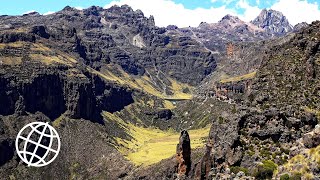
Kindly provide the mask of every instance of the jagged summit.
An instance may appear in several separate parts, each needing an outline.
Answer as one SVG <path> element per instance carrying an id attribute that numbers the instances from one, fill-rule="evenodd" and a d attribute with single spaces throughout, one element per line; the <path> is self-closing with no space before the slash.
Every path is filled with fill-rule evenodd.
<path id="1" fill-rule="evenodd" d="M 243 22 L 239 17 L 228 14 L 222 18 L 219 22 L 220 23 L 227 22 L 232 23 L 236 23 Z"/>
<path id="2" fill-rule="evenodd" d="M 35 11 L 33 11 L 23 14 L 23 16 L 36 16 L 41 15 L 39 13 Z"/>
<path id="3" fill-rule="evenodd" d="M 300 23 L 296 24 L 293 28 L 293 31 L 296 32 L 303 28 L 308 27 L 309 24 L 305 22 Z"/>
<path id="4" fill-rule="evenodd" d="M 293 29 L 292 25 L 290 24 L 288 20 L 281 12 L 270 9 L 269 10 L 265 9 L 263 9 L 257 18 L 254 19 L 251 23 L 265 30 L 266 32 L 267 33 L 271 35 L 280 36 L 292 31 Z"/>

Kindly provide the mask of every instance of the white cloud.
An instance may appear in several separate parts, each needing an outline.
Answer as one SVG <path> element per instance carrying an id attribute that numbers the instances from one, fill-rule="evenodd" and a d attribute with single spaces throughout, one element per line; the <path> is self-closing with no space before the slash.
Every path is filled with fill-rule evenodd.
<path id="1" fill-rule="evenodd" d="M 319 7 L 317 3 L 309 3 L 305 0 L 279 0 L 279 1 L 272 5 L 271 9 L 273 9 L 282 12 L 288 19 L 291 24 L 294 25 L 301 22 L 305 22 L 310 23 L 315 20 L 320 20 L 320 12 Z"/>
<path id="2" fill-rule="evenodd" d="M 243 9 L 244 9 L 244 14 L 239 16 L 239 17 L 245 21 L 249 22 L 250 21 L 257 17 L 261 11 L 262 10 L 257 7 L 258 6 L 253 6 L 249 5 L 249 3 L 245 0 L 240 0 L 239 2 L 238 0 L 237 6 Z"/>
<path id="3" fill-rule="evenodd" d="M 231 9 L 228 9 L 224 6 L 216 8 L 205 9 L 203 8 L 198 8 L 191 10 L 186 8 L 181 4 L 177 4 L 170 0 L 121 0 L 117 1 L 113 1 L 109 4 L 103 8 L 108 8 L 114 5 L 122 5 L 127 4 L 131 6 L 134 10 L 139 9 L 143 11 L 146 17 L 152 15 L 155 17 L 155 22 L 157 26 L 166 26 L 170 24 L 178 25 L 178 27 L 197 26 L 202 22 L 206 22 L 211 23 L 219 21 L 222 17 L 228 14 L 236 15 L 235 11 Z"/>
<path id="4" fill-rule="evenodd" d="M 49 15 L 55 13 L 54 11 L 49 11 L 43 14 L 44 15 Z"/>
<path id="5" fill-rule="evenodd" d="M 192 26 L 195 27 L 199 25 L 202 22 L 214 23 L 220 20 L 225 15 L 229 14 L 237 16 L 241 19 L 248 22 L 252 20 L 258 16 L 262 9 L 260 9 L 256 6 L 251 6 L 247 0 L 238 0 L 236 8 L 240 8 L 244 9 L 244 13 L 242 14 L 237 13 L 235 8 L 228 8 L 226 6 L 216 7 L 218 8 L 212 7 L 208 9 L 200 8 L 192 9 L 188 9 L 182 4 L 175 3 L 171 0 L 114 0 L 103 8 L 108 8 L 114 5 L 122 5 L 127 4 L 133 8 L 134 10 L 138 9 L 142 10 L 147 17 L 151 15 L 155 16 L 155 22 L 157 26 L 165 26 L 172 24 L 182 27 Z M 305 21 L 309 23 L 316 19 L 320 19 L 320 12 L 316 3 L 309 3 L 305 0 L 279 0 L 270 8 L 272 9 L 280 11 L 288 18 L 290 23 L 294 25 L 297 23 Z M 226 4 L 237 0 L 223 0 L 221 0 Z M 217 2 L 217 0 L 211 0 L 211 2 Z M 257 4 L 261 1 L 256 0 Z"/>
<path id="6" fill-rule="evenodd" d="M 85 8 L 78 6 L 77 7 L 73 7 L 78 10 L 83 10 Z"/>

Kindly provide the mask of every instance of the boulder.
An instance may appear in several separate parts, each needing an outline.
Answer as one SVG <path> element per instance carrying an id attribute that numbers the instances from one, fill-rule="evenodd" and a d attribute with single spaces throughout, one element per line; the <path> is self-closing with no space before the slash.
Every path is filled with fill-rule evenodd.
<path id="1" fill-rule="evenodd" d="M 316 125 L 315 129 L 314 130 L 310 132 L 305 134 L 303 137 L 303 143 L 306 148 L 313 148 L 318 146 L 319 144 L 320 146 L 320 125 Z"/>

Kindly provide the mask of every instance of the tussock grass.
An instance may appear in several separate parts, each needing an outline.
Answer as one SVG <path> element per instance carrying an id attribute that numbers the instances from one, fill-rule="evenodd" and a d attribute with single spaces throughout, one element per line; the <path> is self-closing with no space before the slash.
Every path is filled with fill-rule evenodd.
<path id="1" fill-rule="evenodd" d="M 294 158 L 289 159 L 287 163 L 283 166 L 285 170 L 285 172 L 289 172 L 293 174 L 300 174 L 306 179 L 313 179 L 314 176 L 310 170 L 312 167 L 310 166 L 318 165 L 316 166 L 320 167 L 320 145 L 315 148 L 308 149 L 304 152 L 293 157 Z"/>
<path id="2" fill-rule="evenodd" d="M 22 63 L 22 58 L 20 57 L 13 57 L 15 56 L 9 57 L 1 56 L 0 59 L 0 64 L 11 65 L 18 65 Z"/>
<path id="3" fill-rule="evenodd" d="M 55 55 L 46 56 L 48 55 L 38 54 L 31 54 L 29 55 L 32 60 L 40 61 L 41 62 L 47 65 L 50 65 L 54 63 L 63 64 L 70 66 L 72 66 L 72 63 L 66 59 L 59 55 L 53 56 Z"/>
<path id="4" fill-rule="evenodd" d="M 2 49 L 6 47 L 16 48 L 20 48 L 27 44 L 26 42 L 18 41 L 14 42 L 8 43 L 0 43 L 0 48 Z"/>
<path id="5" fill-rule="evenodd" d="M 173 103 L 167 100 L 164 100 L 163 103 L 165 109 L 174 109 L 175 108 L 175 104 L 174 106 Z"/>

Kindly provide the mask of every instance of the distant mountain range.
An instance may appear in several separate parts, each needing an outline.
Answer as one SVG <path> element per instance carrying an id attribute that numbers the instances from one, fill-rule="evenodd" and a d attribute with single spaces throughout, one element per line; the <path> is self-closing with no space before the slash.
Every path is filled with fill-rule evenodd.
<path id="1" fill-rule="evenodd" d="M 263 9 L 259 15 L 253 20 L 249 22 L 244 21 L 235 16 L 229 15 L 224 16 L 219 22 L 215 23 L 209 23 L 203 22 L 197 27 L 182 28 L 178 30 L 187 35 L 195 38 L 202 42 L 205 46 L 213 51 L 218 52 L 222 50 L 221 47 L 224 44 L 230 42 L 246 42 L 269 39 L 270 38 L 283 36 L 291 32 L 296 31 L 303 27 L 308 26 L 305 22 L 298 24 L 294 27 L 290 24 L 286 17 L 280 12 L 273 10 L 269 10 Z M 170 25 L 168 29 L 173 29 Z"/>

